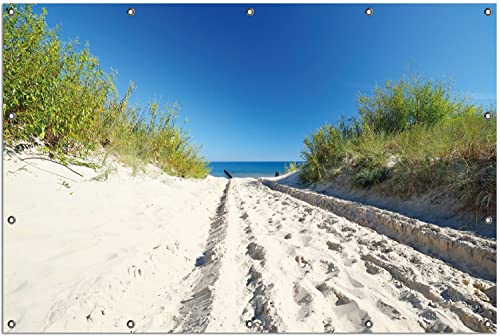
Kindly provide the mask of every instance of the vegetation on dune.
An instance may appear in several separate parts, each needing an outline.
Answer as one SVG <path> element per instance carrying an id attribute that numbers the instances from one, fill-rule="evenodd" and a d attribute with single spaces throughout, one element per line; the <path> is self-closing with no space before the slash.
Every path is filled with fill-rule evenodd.
<path id="1" fill-rule="evenodd" d="M 294 172 L 300 169 L 300 164 L 296 162 L 290 162 L 289 164 L 285 164 L 285 174 L 289 173 Z"/>
<path id="2" fill-rule="evenodd" d="M 468 103 L 466 99 L 453 94 L 451 85 L 440 81 L 425 80 L 417 76 L 411 76 L 395 82 L 387 82 L 383 88 L 376 87 L 371 96 L 360 95 L 358 99 L 358 118 L 343 119 L 335 125 L 329 124 L 323 126 L 304 141 L 305 147 L 302 154 L 305 161 L 300 176 L 302 183 L 313 183 L 332 180 L 340 173 L 350 176 L 352 186 L 358 188 L 369 188 L 377 185 L 380 191 L 388 195 L 403 197 L 422 194 L 434 189 L 443 188 L 464 204 L 466 210 L 470 210 L 481 216 L 491 212 L 496 205 L 496 116 L 493 112 L 491 119 L 484 118 L 484 108 Z"/>
<path id="3" fill-rule="evenodd" d="M 36 138 L 41 139 L 50 151 L 62 159 L 68 154 L 83 157 L 102 146 L 125 162 L 137 168 L 151 162 L 169 174 L 190 177 L 205 177 L 208 173 L 207 163 L 200 155 L 200 148 L 193 145 L 188 133 L 176 124 L 177 106 L 162 108 L 154 101 L 145 109 L 129 106 L 128 101 L 133 89 L 132 83 L 123 99 L 119 98 L 114 84 L 115 74 L 106 72 L 100 67 L 97 57 L 91 54 L 87 45 L 81 48 L 77 40 L 62 42 L 59 35 L 59 27 L 49 28 L 45 21 L 47 13 L 44 8 L 41 14 L 35 14 L 30 5 L 17 5 L 13 17 L 4 12 L 3 23 L 4 42 L 3 49 L 3 80 L 4 142 L 11 143 L 23 140 L 31 141 Z M 13 112 L 16 116 L 12 121 L 6 117 Z"/>

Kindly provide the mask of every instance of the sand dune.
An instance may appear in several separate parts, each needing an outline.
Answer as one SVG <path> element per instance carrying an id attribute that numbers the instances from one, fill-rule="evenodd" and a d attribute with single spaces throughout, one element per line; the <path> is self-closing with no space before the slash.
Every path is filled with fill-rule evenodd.
<path id="1" fill-rule="evenodd" d="M 255 179 L 228 179 L 210 177 L 199 181 L 169 177 L 151 167 L 146 175 L 133 176 L 127 168 L 121 166 L 102 183 L 91 179 L 97 174 L 93 169 L 74 167 L 83 178 L 49 161 L 22 161 L 23 156 L 17 154 L 4 160 L 4 217 L 15 214 L 17 221 L 14 225 L 4 224 L 4 332 L 364 332 L 446 332 L 496 331 L 496 299 L 493 279 L 456 268 L 443 257 L 438 259 L 357 222 L 267 187 Z M 5 326 L 8 319 L 16 322 L 15 328 L 10 330 Z"/>

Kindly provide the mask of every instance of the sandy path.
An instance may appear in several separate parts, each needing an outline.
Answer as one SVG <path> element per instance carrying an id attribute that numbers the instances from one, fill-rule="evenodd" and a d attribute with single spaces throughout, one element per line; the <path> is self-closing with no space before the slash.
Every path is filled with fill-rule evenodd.
<path id="1" fill-rule="evenodd" d="M 435 225 L 402 215 L 397 212 L 389 211 L 365 204 L 351 201 L 311 191 L 274 182 L 266 179 L 262 179 L 263 184 L 274 190 L 285 193 L 293 197 L 347 219 L 361 225 L 372 229 L 398 242 L 412 247 L 424 253 L 437 257 L 461 270 L 479 277 L 494 281 L 496 277 L 496 241 L 492 239 L 485 239 L 469 233 Z"/>
<path id="2" fill-rule="evenodd" d="M 210 318 L 204 315 L 203 331 L 329 332 L 358 332 L 362 331 L 389 332 L 489 331 L 485 321 L 492 320 L 496 324 L 496 307 L 480 300 L 472 284 L 476 282 L 488 287 L 493 284 L 472 277 L 437 260 L 364 227 L 281 193 L 273 191 L 251 179 L 233 179 L 227 194 L 224 217 L 228 221 L 226 239 L 218 240 L 217 256 L 213 262 L 218 268 L 217 281 L 202 280 L 196 283 L 210 282 L 210 308 L 193 314 L 211 314 Z"/>
<path id="3" fill-rule="evenodd" d="M 294 332 L 353 332 L 496 331 L 496 308 L 484 293 L 493 283 L 470 275 L 371 229 L 277 191 L 272 190 L 253 179 L 225 179 L 211 178 L 201 181 L 175 179 L 164 175 L 135 177 L 122 168 L 106 182 L 69 180 L 64 169 L 54 176 L 55 167 L 44 161 L 33 167 L 13 159 L 4 161 L 5 185 L 5 215 L 17 214 L 17 224 L 4 226 L 4 332 L 13 332 Z M 9 330 L 5 325 L 11 319 L 17 322 L 15 329 Z M 129 320 L 135 321 L 133 328 L 126 327 Z M 96 173 L 89 170 L 84 175 Z M 68 180 L 70 188 L 63 185 Z"/>
<path id="4" fill-rule="evenodd" d="M 220 271 L 222 259 L 220 254 L 222 247 L 225 242 L 228 222 L 225 217 L 226 211 L 226 202 L 228 190 L 230 186 L 230 182 L 228 182 L 218 205 L 215 217 L 210 225 L 210 229 L 206 247 L 202 255 L 196 261 L 195 267 L 192 273 L 185 277 L 186 281 L 193 281 L 190 292 L 188 293 L 189 297 L 182 301 L 179 310 L 179 316 L 175 319 L 181 323 L 175 328 L 179 332 L 193 332 L 200 333 L 206 330 L 211 314 L 213 302 L 215 298 L 213 294 L 213 289 L 220 276 Z"/>

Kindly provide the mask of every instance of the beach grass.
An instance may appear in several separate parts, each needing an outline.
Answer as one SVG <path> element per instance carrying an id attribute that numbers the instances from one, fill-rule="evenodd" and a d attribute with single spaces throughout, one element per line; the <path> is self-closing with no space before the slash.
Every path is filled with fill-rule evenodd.
<path id="1" fill-rule="evenodd" d="M 286 174 L 298 171 L 300 168 L 300 164 L 296 162 L 291 162 L 287 164 L 285 164 L 285 174 Z"/>
<path id="2" fill-rule="evenodd" d="M 47 12 L 44 8 L 40 14 L 35 14 L 31 5 L 15 5 L 15 15 L 9 16 L 5 11 L 3 19 L 4 45 L 3 54 L 3 80 L 4 142 L 8 144 L 23 141 L 43 140 L 46 149 L 62 160 L 68 155 L 83 157 L 96 150 L 102 148 L 115 155 L 123 162 L 132 166 L 135 171 L 140 171 L 147 163 L 153 163 L 170 175 L 201 178 L 208 174 L 207 162 L 200 154 L 201 148 L 194 145 L 187 131 L 177 125 L 178 106 L 162 107 L 154 101 L 145 109 L 128 104 L 134 86 L 132 82 L 123 98 L 119 98 L 115 85 L 116 73 L 104 71 L 99 64 L 98 58 L 90 53 L 88 44 L 81 46 L 76 39 L 65 42 L 61 40 L 59 27 L 49 28 L 45 20 Z"/>
<path id="3" fill-rule="evenodd" d="M 367 189 L 377 186 L 385 195 L 407 198 L 441 188 L 448 190 L 450 195 L 463 204 L 466 211 L 472 211 L 479 215 L 490 213 L 496 205 L 496 114 L 490 110 L 490 118 L 484 118 L 485 108 L 471 104 L 465 98 L 454 93 L 451 84 L 440 81 L 425 80 L 421 77 L 411 75 L 394 82 L 387 82 L 383 88 L 377 87 L 370 96 L 361 95 L 358 99 L 358 116 L 347 120 L 343 119 L 335 125 L 329 124 L 323 126 L 304 141 L 305 147 L 302 154 L 305 161 L 299 177 L 304 184 L 331 181 L 339 174 L 350 176 L 352 188 Z"/>

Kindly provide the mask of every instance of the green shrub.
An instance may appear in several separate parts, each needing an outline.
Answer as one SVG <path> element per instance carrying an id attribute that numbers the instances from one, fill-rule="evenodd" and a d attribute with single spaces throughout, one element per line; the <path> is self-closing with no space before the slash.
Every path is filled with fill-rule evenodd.
<path id="1" fill-rule="evenodd" d="M 474 106 L 468 104 L 464 98 L 453 95 L 452 86 L 442 81 L 425 80 L 418 76 L 410 75 L 408 80 L 405 76 L 395 82 L 387 81 L 383 88 L 376 87 L 371 96 L 362 95 L 358 96 L 358 107 L 360 122 L 364 127 L 369 127 L 376 133 L 397 133 L 410 129 L 416 125 L 425 125 L 430 126 L 442 120 L 459 116 L 474 114 L 475 110 Z"/>
<path id="2" fill-rule="evenodd" d="M 360 187 L 367 188 L 384 181 L 389 177 L 389 169 L 385 167 L 378 167 L 370 169 L 368 168 L 363 168 L 356 173 L 352 178 L 352 182 L 354 186 Z"/>
<path id="3" fill-rule="evenodd" d="M 4 12 L 3 23 L 4 43 L 3 64 L 4 74 L 3 81 L 4 115 L 15 113 L 17 118 L 11 123 L 4 123 L 4 135 L 6 140 L 39 137 L 45 140 L 49 147 L 67 152 L 95 148 L 95 135 L 91 133 L 97 126 L 106 101 L 114 89 L 112 78 L 101 70 L 96 59 L 86 47 L 76 52 L 77 40 L 63 44 L 58 37 L 58 29 L 49 29 L 45 22 L 46 10 L 39 15 L 33 14 L 32 7 L 28 6 L 18 6 L 13 17 Z"/>
<path id="4" fill-rule="evenodd" d="M 103 145 L 125 162 L 140 167 L 148 163 L 154 163 L 170 174 L 189 177 L 205 177 L 208 173 L 207 163 L 199 154 L 200 148 L 193 146 L 187 132 L 176 125 L 177 107 L 160 109 L 157 103 L 151 103 L 146 110 L 128 106 L 128 101 L 133 89 L 132 83 L 122 100 L 118 98 L 114 82 L 115 75 L 104 71 L 100 66 L 97 58 L 90 53 L 88 44 L 81 48 L 76 39 L 65 43 L 60 40 L 58 27 L 50 29 L 44 20 L 47 14 L 45 8 L 40 15 L 34 13 L 31 5 L 17 5 L 15 13 L 11 18 L 6 12 L 3 18 L 4 47 L 3 60 L 3 106 L 4 116 L 14 113 L 17 117 L 10 122 L 4 117 L 4 141 L 8 143 L 23 140 L 42 139 L 50 151 L 60 155 L 72 155 L 83 156 Z"/>
<path id="5" fill-rule="evenodd" d="M 319 181 L 328 178 L 330 175 L 330 171 L 344 155 L 345 151 L 345 142 L 340 131 L 333 125 L 328 124 L 323 126 L 316 132 L 312 134 L 311 139 L 305 138 L 304 143 L 306 148 L 302 152 L 305 163 L 302 167 L 301 174 L 301 181 Z"/>
<path id="6" fill-rule="evenodd" d="M 377 88 L 371 97 L 361 96 L 359 102 L 359 119 L 342 120 L 336 125 L 327 124 L 305 139 L 302 155 L 305 161 L 299 177 L 303 183 L 313 183 L 332 180 L 340 171 L 350 175 L 352 186 L 359 188 L 369 188 L 379 183 L 386 194 L 407 197 L 425 193 L 434 188 L 443 188 L 480 216 L 494 210 L 496 205 L 496 113 L 489 121 L 483 117 L 483 108 L 468 104 L 464 98 L 452 94 L 452 88 L 444 82 L 426 81 L 414 76 L 410 80 L 402 79 L 395 83 L 389 82 L 384 90 Z"/>
<path id="7" fill-rule="evenodd" d="M 393 193 L 408 197 L 414 194 L 420 194 L 437 187 L 443 187 L 461 198 L 469 210 L 473 210 L 479 213 L 486 213 L 494 209 L 496 199 L 496 115 L 490 120 L 486 120 L 481 114 L 477 114 L 443 121 L 431 127 L 418 127 L 394 136 L 391 140 L 391 147 L 399 157 L 399 161 L 391 171 L 391 179 L 388 187 Z"/>

